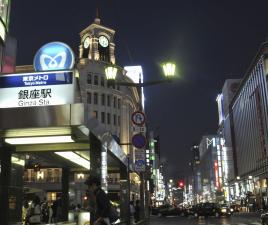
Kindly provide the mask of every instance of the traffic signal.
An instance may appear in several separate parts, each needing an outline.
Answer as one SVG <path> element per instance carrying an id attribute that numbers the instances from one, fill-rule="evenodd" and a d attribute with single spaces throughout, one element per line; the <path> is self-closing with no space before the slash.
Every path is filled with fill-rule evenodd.
<path id="1" fill-rule="evenodd" d="M 179 188 L 183 189 L 184 187 L 184 180 L 179 180 L 178 183 Z"/>

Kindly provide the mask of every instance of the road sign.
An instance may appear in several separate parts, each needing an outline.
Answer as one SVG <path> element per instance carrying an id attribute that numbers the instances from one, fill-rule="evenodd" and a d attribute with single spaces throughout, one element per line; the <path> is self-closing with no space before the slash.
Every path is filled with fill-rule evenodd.
<path id="1" fill-rule="evenodd" d="M 145 151 L 144 149 L 135 149 L 135 171 L 140 172 L 146 171 L 145 170 L 146 167 L 145 162 L 146 162 Z"/>
<path id="2" fill-rule="evenodd" d="M 144 126 L 138 126 L 134 125 L 133 127 L 132 125 L 132 131 L 135 133 L 146 133 L 146 127 Z"/>
<path id="3" fill-rule="evenodd" d="M 145 167 L 145 161 L 143 160 L 135 160 L 135 171 L 140 172 L 144 172 L 145 170 L 146 165 Z"/>
<path id="4" fill-rule="evenodd" d="M 139 111 L 135 111 L 132 115 L 131 119 L 132 119 L 133 124 L 137 125 L 138 126 L 142 126 L 145 122 L 145 114 L 143 112 Z"/>
<path id="5" fill-rule="evenodd" d="M 142 134 L 135 134 L 132 138 L 132 143 L 134 146 L 135 147 L 141 149 L 139 148 L 144 148 L 146 146 L 147 142 L 147 141 L 146 137 Z"/>

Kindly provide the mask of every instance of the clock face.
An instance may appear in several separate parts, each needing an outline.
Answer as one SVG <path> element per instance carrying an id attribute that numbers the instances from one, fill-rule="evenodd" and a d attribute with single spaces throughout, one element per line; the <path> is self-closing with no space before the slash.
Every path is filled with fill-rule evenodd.
<path id="1" fill-rule="evenodd" d="M 83 47 L 86 49 L 89 47 L 90 43 L 90 38 L 88 37 L 86 37 L 83 43 Z"/>
<path id="2" fill-rule="evenodd" d="M 102 47 L 106 48 L 104 47 L 108 47 L 109 43 L 108 39 L 104 36 L 100 36 L 99 39 L 99 43 Z"/>

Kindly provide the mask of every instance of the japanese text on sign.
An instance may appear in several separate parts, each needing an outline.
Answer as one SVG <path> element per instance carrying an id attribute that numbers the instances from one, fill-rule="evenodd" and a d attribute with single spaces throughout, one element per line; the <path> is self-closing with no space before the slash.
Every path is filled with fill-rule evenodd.
<path id="1" fill-rule="evenodd" d="M 49 89 L 43 89 L 37 90 L 39 89 L 29 90 L 20 90 L 18 94 L 18 98 L 21 99 L 31 99 L 46 98 L 51 97 L 49 98 L 53 97 L 51 95 L 51 88 L 47 88 Z"/>

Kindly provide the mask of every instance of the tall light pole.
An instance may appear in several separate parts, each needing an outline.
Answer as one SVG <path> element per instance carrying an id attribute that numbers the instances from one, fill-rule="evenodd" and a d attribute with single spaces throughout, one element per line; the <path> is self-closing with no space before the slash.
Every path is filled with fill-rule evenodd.
<path id="1" fill-rule="evenodd" d="M 141 74 L 139 74 L 139 82 L 137 83 L 116 81 L 116 77 L 117 73 L 118 70 L 116 66 L 112 65 L 107 66 L 105 69 L 106 78 L 108 83 L 108 85 L 112 85 L 125 86 L 136 87 L 138 92 L 139 97 L 139 101 L 138 103 L 140 112 L 141 111 L 143 111 L 142 102 L 142 88 L 148 86 L 169 82 L 171 82 L 175 76 L 176 70 L 176 64 L 171 62 L 167 62 L 167 63 L 162 64 L 163 71 L 166 78 L 167 79 L 149 81 L 147 82 L 142 82 L 141 78 Z M 141 183 L 140 195 L 141 197 L 141 206 L 142 218 L 144 218 L 148 211 L 147 201 L 145 201 L 146 186 L 147 180 L 145 176 L 147 174 L 143 172 L 140 173 Z M 130 175 L 128 170 L 128 183 L 130 179 L 129 175 Z M 129 192 L 128 198 L 130 198 L 130 190 L 128 190 L 128 194 Z M 128 209 L 128 215 L 130 215 L 129 210 L 129 206 Z M 128 187 L 130 187 L 129 184 Z M 147 198 L 148 200 L 148 195 Z"/>

